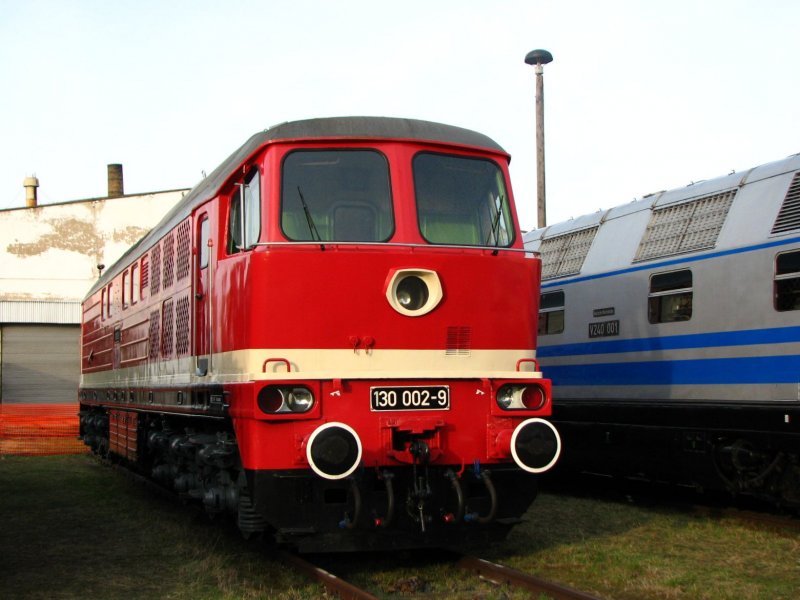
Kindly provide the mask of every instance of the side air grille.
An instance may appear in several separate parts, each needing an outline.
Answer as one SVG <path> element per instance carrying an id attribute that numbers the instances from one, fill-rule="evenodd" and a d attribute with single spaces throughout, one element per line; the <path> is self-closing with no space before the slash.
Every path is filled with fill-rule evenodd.
<path id="1" fill-rule="evenodd" d="M 189 328 L 190 302 L 188 296 L 183 296 L 177 300 L 176 307 L 176 314 L 175 351 L 178 356 L 182 356 L 188 354 L 189 348 Z"/>
<path id="2" fill-rule="evenodd" d="M 177 230 L 177 247 L 176 274 L 177 280 L 180 281 L 188 277 L 190 272 L 190 259 L 191 251 L 190 228 L 190 220 L 185 220 L 179 226 Z"/>
<path id="3" fill-rule="evenodd" d="M 169 298 L 163 303 L 162 310 L 162 323 L 161 346 L 161 358 L 166 359 L 171 358 L 173 354 L 174 344 L 174 318 L 173 299 Z"/>
<path id="4" fill-rule="evenodd" d="M 148 355 L 151 360 L 155 360 L 159 357 L 160 341 L 160 311 L 158 310 L 150 312 L 149 325 L 148 343 L 149 349 Z"/>
<path id="5" fill-rule="evenodd" d="M 794 176 L 773 227 L 771 233 L 776 234 L 800 228 L 800 171 L 794 175 Z"/>
<path id="6" fill-rule="evenodd" d="M 174 283 L 175 265 L 175 259 L 174 236 L 173 232 L 169 232 L 165 237 L 163 241 L 163 268 L 162 272 L 163 276 L 163 282 L 162 286 L 165 290 Z"/>
<path id="7" fill-rule="evenodd" d="M 634 262 L 669 256 L 714 247 L 737 190 L 732 190 L 707 196 L 688 202 L 654 209 L 639 246 Z"/>
<path id="8" fill-rule="evenodd" d="M 588 253 L 599 227 L 590 228 L 543 240 L 539 249 L 542 262 L 542 279 L 551 279 L 580 273 L 584 261 Z"/>
<path id="9" fill-rule="evenodd" d="M 150 263 L 152 272 L 150 278 L 150 294 L 153 295 L 158 293 L 160 289 L 161 279 L 161 248 L 160 244 L 156 244 L 151 251 L 151 258 Z"/>

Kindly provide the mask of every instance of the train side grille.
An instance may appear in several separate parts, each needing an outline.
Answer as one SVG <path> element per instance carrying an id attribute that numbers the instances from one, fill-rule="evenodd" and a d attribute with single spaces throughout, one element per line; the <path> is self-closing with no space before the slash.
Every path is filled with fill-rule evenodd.
<path id="1" fill-rule="evenodd" d="M 773 227 L 771 233 L 776 234 L 800 228 L 800 171 L 795 175 L 790 185 Z"/>
<path id="2" fill-rule="evenodd" d="M 737 189 L 714 194 L 690 201 L 653 209 L 651 217 L 640 243 L 634 262 L 648 260 L 715 247 L 720 232 L 737 191 Z"/>
<path id="3" fill-rule="evenodd" d="M 588 253 L 599 227 L 595 226 L 589 228 L 543 240 L 539 250 L 542 262 L 542 271 L 541 278 L 545 280 L 580 273 L 584 261 Z"/>

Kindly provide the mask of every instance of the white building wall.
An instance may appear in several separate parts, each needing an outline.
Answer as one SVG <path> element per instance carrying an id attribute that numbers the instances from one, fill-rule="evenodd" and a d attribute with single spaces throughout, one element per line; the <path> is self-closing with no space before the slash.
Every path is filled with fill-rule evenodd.
<path id="1" fill-rule="evenodd" d="M 17 313 L 33 309 L 48 312 L 42 302 L 54 302 L 53 308 L 58 313 L 60 303 L 80 301 L 98 277 L 97 264 L 110 266 L 133 244 L 152 228 L 183 196 L 188 190 L 179 190 L 157 193 L 98 199 L 0 211 L 0 301 L 4 314 L 12 310 Z M 18 304 L 36 301 L 39 306 L 25 308 Z"/>

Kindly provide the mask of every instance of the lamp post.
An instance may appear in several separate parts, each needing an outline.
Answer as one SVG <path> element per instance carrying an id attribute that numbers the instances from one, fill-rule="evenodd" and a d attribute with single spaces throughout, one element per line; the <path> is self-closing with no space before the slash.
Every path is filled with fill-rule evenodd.
<path id="1" fill-rule="evenodd" d="M 543 65 L 552 62 L 553 58 L 551 53 L 542 49 L 537 49 L 529 52 L 525 58 L 525 64 L 535 65 L 536 81 L 536 94 L 535 98 L 536 108 L 536 140 L 537 162 L 537 220 L 539 228 L 546 226 L 545 176 L 544 122 Z"/>

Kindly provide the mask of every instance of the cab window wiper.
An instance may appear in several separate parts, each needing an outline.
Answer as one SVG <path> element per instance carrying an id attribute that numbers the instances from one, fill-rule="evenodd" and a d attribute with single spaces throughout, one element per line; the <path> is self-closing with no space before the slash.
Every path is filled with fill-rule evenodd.
<path id="1" fill-rule="evenodd" d="M 497 205 L 495 205 L 496 211 L 491 229 L 491 230 L 484 245 L 489 245 L 493 237 L 494 239 L 494 244 L 495 248 L 499 247 L 500 241 L 498 233 L 499 233 L 499 223 L 501 215 L 503 202 L 503 196 L 499 195 L 497 201 Z"/>
<path id="2" fill-rule="evenodd" d="M 321 237 L 317 229 L 310 211 L 303 194 L 300 186 L 298 184 L 297 188 L 298 194 L 302 205 L 312 241 L 322 241 Z M 321 250 L 325 249 L 323 244 L 320 244 Z"/>

